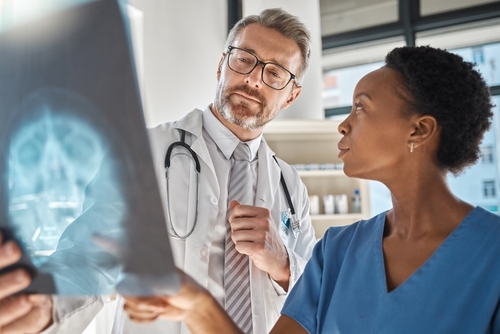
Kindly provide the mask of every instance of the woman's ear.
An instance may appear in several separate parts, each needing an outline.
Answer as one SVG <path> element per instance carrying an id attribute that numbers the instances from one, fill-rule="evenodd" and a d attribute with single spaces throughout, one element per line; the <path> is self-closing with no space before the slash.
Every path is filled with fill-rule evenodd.
<path id="1" fill-rule="evenodd" d="M 428 146 L 429 147 L 434 146 L 428 144 L 437 144 L 439 137 L 439 126 L 436 119 L 433 116 L 427 115 L 416 117 L 412 123 L 413 130 L 412 130 L 408 139 L 408 146 L 411 152 L 415 151 L 420 147 Z"/>

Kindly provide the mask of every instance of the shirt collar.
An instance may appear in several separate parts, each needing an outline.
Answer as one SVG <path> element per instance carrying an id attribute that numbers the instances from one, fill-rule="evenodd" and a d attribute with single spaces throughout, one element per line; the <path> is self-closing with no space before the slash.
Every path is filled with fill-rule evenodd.
<path id="1" fill-rule="evenodd" d="M 217 146 L 228 160 L 229 160 L 236 147 L 240 141 L 232 132 L 214 116 L 209 105 L 203 112 L 203 126 Z M 262 133 L 259 136 L 252 140 L 245 142 L 249 147 L 251 152 L 252 160 L 254 160 L 257 154 L 262 138 Z"/>

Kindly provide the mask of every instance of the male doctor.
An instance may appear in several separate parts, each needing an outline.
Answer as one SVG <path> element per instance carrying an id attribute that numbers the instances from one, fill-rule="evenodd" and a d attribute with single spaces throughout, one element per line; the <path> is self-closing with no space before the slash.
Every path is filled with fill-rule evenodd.
<path id="1" fill-rule="evenodd" d="M 230 32 L 217 69 L 218 83 L 214 102 L 203 110 L 194 110 L 178 121 L 161 125 L 150 130 L 152 149 L 163 200 L 167 203 L 164 168 L 165 153 L 171 144 L 181 140 L 181 134 L 185 133 L 184 140 L 196 154 L 201 165 L 198 222 L 193 228 L 195 204 L 188 200 L 196 187 L 189 170 L 192 163 L 184 151 L 175 150 L 172 154 L 172 168 L 177 173 L 170 188 L 170 232 L 183 236 L 193 231 L 189 238 L 171 240 L 176 265 L 190 275 L 211 292 L 222 306 L 228 308 L 225 289 L 225 256 L 226 234 L 229 233 L 238 253 L 244 255 L 249 268 L 251 318 L 248 332 L 267 333 L 276 321 L 288 292 L 294 286 L 311 254 L 315 242 L 315 238 L 309 215 L 309 204 L 306 188 L 293 168 L 280 159 L 275 160 L 274 155 L 262 136 L 264 126 L 276 116 L 280 110 L 288 108 L 301 92 L 300 82 L 307 67 L 310 50 L 310 36 L 304 25 L 295 17 L 280 9 L 268 9 L 259 14 L 246 17 L 239 21 Z M 29 284 L 29 278 L 23 271 L 0 276 L 0 324 L 0 333 L 6 333 L 13 328 L 22 332 L 70 333 L 82 327 L 92 319 L 103 303 L 99 298 L 73 299 L 17 296 L 4 298 Z M 187 328 L 179 323 L 163 320 L 152 305 L 154 300 L 123 299 L 119 297 L 114 329 L 115 333 L 188 333 Z M 242 205 L 228 196 L 234 149 L 241 143 L 245 143 L 250 152 L 253 205 Z M 282 226 L 282 215 L 290 208 L 283 187 L 280 183 L 281 173 L 285 179 L 302 232 L 294 234 L 291 227 Z M 0 268 L 14 262 L 19 256 L 19 249 L 11 243 L 3 244 L 0 239 Z M 128 316 L 122 313 L 124 302 Z"/>

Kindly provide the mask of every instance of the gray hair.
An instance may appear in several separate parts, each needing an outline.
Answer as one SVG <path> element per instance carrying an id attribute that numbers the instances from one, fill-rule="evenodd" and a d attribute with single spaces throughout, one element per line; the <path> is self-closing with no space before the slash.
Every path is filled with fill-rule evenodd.
<path id="1" fill-rule="evenodd" d="M 309 64 L 311 36 L 307 28 L 297 17 L 290 14 L 280 8 L 264 9 L 259 15 L 250 15 L 245 17 L 238 21 L 230 31 L 225 44 L 225 50 L 231 45 L 242 30 L 250 24 L 257 23 L 263 27 L 276 30 L 285 37 L 295 42 L 299 48 L 301 53 L 301 64 L 296 75 L 298 80 L 301 80 Z"/>

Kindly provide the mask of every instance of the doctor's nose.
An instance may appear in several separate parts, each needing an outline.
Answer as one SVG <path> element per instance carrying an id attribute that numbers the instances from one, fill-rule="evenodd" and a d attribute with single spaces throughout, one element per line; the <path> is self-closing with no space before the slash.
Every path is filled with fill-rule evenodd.
<path id="1" fill-rule="evenodd" d="M 262 64 L 258 64 L 251 72 L 245 75 L 245 83 L 255 88 L 261 88 L 263 84 L 262 79 Z"/>

